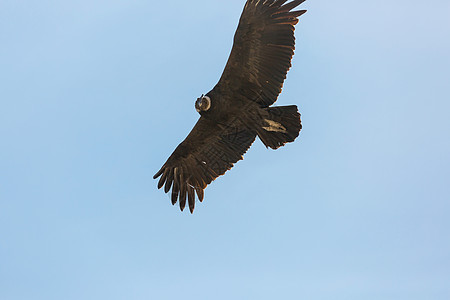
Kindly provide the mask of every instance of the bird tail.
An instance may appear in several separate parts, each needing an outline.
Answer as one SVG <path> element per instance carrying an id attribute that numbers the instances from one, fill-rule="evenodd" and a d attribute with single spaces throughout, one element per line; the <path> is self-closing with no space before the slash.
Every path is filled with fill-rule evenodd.
<path id="1" fill-rule="evenodd" d="M 266 147 L 276 149 L 284 145 L 289 142 L 293 142 L 297 137 L 302 127 L 300 116 L 296 105 L 291 105 L 289 106 L 282 106 L 265 108 L 267 114 L 262 119 L 262 123 L 257 130 L 257 134 Z"/>

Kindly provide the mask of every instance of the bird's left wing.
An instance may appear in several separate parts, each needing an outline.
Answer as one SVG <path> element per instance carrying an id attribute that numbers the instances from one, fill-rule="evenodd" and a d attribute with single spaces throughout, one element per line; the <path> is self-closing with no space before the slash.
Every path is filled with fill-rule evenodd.
<path id="1" fill-rule="evenodd" d="M 281 91 L 287 73 L 291 65 L 291 60 L 295 49 L 294 25 L 298 23 L 298 17 L 304 14 L 307 10 L 292 10 L 306 0 L 295 0 L 291 1 L 285 0 L 247 0 L 235 34 L 233 46 L 227 63 L 220 79 L 214 89 L 223 94 L 227 94 L 233 97 L 240 96 L 255 101 L 263 107 L 267 107 L 273 104 Z"/>
<path id="2" fill-rule="evenodd" d="M 155 179 L 161 176 L 158 185 L 158 189 L 163 187 L 166 193 L 171 190 L 171 199 L 174 206 L 179 199 L 180 210 L 184 210 L 187 198 L 189 207 L 192 214 L 195 206 L 195 192 L 200 202 L 203 201 L 204 193 L 204 189 L 216 178 L 232 168 L 233 164 L 242 159 L 242 155 L 246 152 L 256 138 L 256 134 L 248 129 L 239 120 L 233 123 L 229 128 L 211 121 L 204 117 L 200 118 L 192 130 L 186 138 L 175 150 L 163 166 L 153 177 Z"/>

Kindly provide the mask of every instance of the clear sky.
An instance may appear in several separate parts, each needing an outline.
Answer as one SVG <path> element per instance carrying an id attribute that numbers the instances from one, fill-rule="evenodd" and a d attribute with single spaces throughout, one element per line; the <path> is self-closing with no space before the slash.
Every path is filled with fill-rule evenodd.
<path id="1" fill-rule="evenodd" d="M 450 2 L 446 0 L 342 1 L 308 1 L 301 6 L 308 10 L 296 27 L 297 50 L 278 105 L 297 104 L 302 115 L 303 129 L 298 140 L 276 151 L 266 149 L 258 139 L 240 163 L 206 189 L 204 203 L 197 204 L 194 216 L 171 205 L 169 197 L 157 188 L 152 177 L 197 121 L 194 100 L 214 87 L 225 65 L 244 0 L 139 1 L 111 0 L 46 1 L 0 0 L 0 300 L 150 299 L 289 299 L 380 300 L 450 299 L 450 100 Z"/>

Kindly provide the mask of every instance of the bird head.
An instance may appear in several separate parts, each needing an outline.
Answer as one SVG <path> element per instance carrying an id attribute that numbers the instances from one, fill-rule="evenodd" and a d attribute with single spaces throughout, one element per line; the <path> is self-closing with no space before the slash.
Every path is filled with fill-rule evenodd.
<path id="1" fill-rule="evenodd" d="M 210 97 L 206 96 L 207 95 L 202 95 L 201 97 L 196 100 L 195 105 L 196 111 L 200 113 L 203 112 L 207 111 L 210 109 L 211 105 L 211 101 Z"/>

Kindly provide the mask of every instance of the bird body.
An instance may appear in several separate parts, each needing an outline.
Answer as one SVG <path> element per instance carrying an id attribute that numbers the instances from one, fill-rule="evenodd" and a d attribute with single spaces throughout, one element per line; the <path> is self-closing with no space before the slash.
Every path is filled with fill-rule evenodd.
<path id="1" fill-rule="evenodd" d="M 204 190 L 208 184 L 231 168 L 233 164 L 242 159 L 244 154 L 258 136 L 265 146 L 275 149 L 295 140 L 302 127 L 299 113 L 295 105 L 270 107 L 277 99 L 291 64 L 291 59 L 294 53 L 294 26 L 305 10 L 290 11 L 306 0 L 296 0 L 289 2 L 285 0 L 247 0 L 234 39 L 233 48 L 220 80 L 211 91 L 197 99 L 194 106 L 201 116 L 184 141 L 178 146 L 159 171 L 155 174 L 154 179 L 161 177 L 158 183 L 158 189 L 163 187 L 166 193 L 171 190 L 171 200 L 174 205 L 178 200 L 182 211 L 185 207 L 187 199 L 191 214 L 195 206 L 195 193 L 201 202 L 204 197 Z"/>

